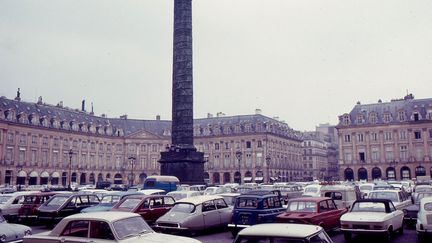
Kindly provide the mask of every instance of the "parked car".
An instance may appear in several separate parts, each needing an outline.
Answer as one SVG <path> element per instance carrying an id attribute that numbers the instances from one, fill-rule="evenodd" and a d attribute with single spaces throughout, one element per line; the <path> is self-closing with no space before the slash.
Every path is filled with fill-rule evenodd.
<path id="1" fill-rule="evenodd" d="M 418 193 L 425 192 L 432 192 L 432 185 L 427 184 L 429 185 L 420 184 L 415 186 L 411 195 L 412 200 L 414 203 L 414 200 L 416 197 Z"/>
<path id="2" fill-rule="evenodd" d="M 411 205 L 403 209 L 404 213 L 404 221 L 406 225 L 411 226 L 415 225 L 417 221 L 417 216 L 419 211 L 420 205 L 420 200 L 423 198 L 428 197 L 432 197 L 432 192 L 421 192 L 416 194 L 416 198 L 414 200 L 414 204 Z"/>
<path id="3" fill-rule="evenodd" d="M 212 195 L 221 194 L 227 192 L 224 187 L 208 187 L 204 190 L 203 195 Z"/>
<path id="4" fill-rule="evenodd" d="M 117 203 L 122 199 L 127 196 L 137 195 L 141 195 L 140 193 L 134 192 L 114 191 L 115 192 L 111 192 L 104 195 L 103 196 L 99 204 L 93 206 L 87 207 L 81 210 L 81 213 L 98 212 L 106 211 L 110 211 L 116 203 Z"/>
<path id="5" fill-rule="evenodd" d="M 160 217 L 170 210 L 174 205 L 175 201 L 173 197 L 165 195 L 136 195 L 130 196 L 124 198 L 115 205 L 112 209 L 112 211 L 116 211 L 131 212 L 136 213 L 140 215 L 145 219 L 148 224 L 153 225 L 159 217 Z"/>
<path id="6" fill-rule="evenodd" d="M 425 197 L 427 198 L 422 198 L 420 201 L 420 205 L 416 227 L 417 236 L 420 243 L 427 242 L 425 237 L 431 237 L 432 235 L 432 197 Z"/>
<path id="7" fill-rule="evenodd" d="M 280 190 L 280 191 L 285 203 L 286 203 L 291 199 L 301 197 L 303 193 L 303 189 L 300 186 L 296 185 L 282 185 L 276 186 L 275 184 L 274 189 Z"/>
<path id="8" fill-rule="evenodd" d="M 18 212 L 19 221 L 23 221 L 26 222 L 29 220 L 33 220 L 37 218 L 38 214 L 38 207 L 42 204 L 49 200 L 50 198 L 59 193 L 53 192 L 38 192 L 27 195 L 24 196 L 24 200 L 22 205 Z"/>
<path id="9" fill-rule="evenodd" d="M 263 190 L 254 190 L 247 193 L 242 194 L 238 196 L 236 202 L 234 206 L 232 220 L 228 226 L 231 232 L 234 236 L 242 229 L 249 226 L 261 223 L 270 223 L 275 222 L 276 216 L 286 210 L 281 203 L 282 197 L 276 194 L 271 191 Z"/>
<path id="10" fill-rule="evenodd" d="M 277 242 L 310 243 L 318 242 L 325 243 L 330 243 L 334 242 L 331 239 L 321 227 L 309 225 L 301 224 L 272 223 L 271 223 L 266 224 L 260 224 L 249 227 L 244 229 L 239 232 L 233 243 L 265 242 Z"/>
<path id="11" fill-rule="evenodd" d="M 199 243 L 200 241 L 191 238 L 157 233 L 151 229 L 149 226 L 138 214 L 123 212 L 92 212 L 94 213 L 77 214 L 69 216 L 61 220 L 52 231 L 45 232 L 24 237 L 24 243 L 47 243 L 70 242 L 91 242 L 96 243 L 119 242 L 137 243 L 142 242 L 167 243 L 169 242 L 190 243 Z"/>
<path id="12" fill-rule="evenodd" d="M 276 222 L 283 223 L 296 223 L 318 225 L 322 227 L 326 230 L 331 230 L 340 227 L 340 217 L 349 210 L 344 207 L 339 209 L 333 199 L 326 197 L 303 197 L 301 198 L 291 199 L 288 204 L 286 212 L 279 214 L 276 218 Z"/>
<path id="13" fill-rule="evenodd" d="M 180 200 L 180 199 L 193 197 L 200 196 L 202 195 L 200 191 L 172 191 L 166 194 L 167 195 L 172 196 L 175 200 L 176 201 Z"/>
<path id="14" fill-rule="evenodd" d="M 0 197 L 0 210 L 4 218 L 10 222 L 13 222 L 18 220 L 18 212 L 22 205 L 23 204 L 25 195 L 29 195 L 36 192 L 37 191 L 20 191 L 18 192 L 11 193 L 5 194 L 1 194 Z"/>
<path id="15" fill-rule="evenodd" d="M 368 196 L 368 198 L 373 199 L 387 199 L 391 200 L 396 208 L 397 209 L 402 210 L 412 204 L 412 203 L 411 199 L 407 193 L 402 190 L 394 189 L 392 190 L 375 190 L 370 192 Z"/>
<path id="16" fill-rule="evenodd" d="M 58 222 L 65 217 L 73 214 L 78 213 L 83 209 L 91 206 L 99 204 L 99 199 L 96 195 L 90 194 L 57 194 L 41 205 L 38 209 L 38 220 L 43 222 L 50 226 L 52 226 Z"/>
<path id="17" fill-rule="evenodd" d="M 146 178 L 143 184 L 143 189 L 161 189 L 168 193 L 168 192 L 177 190 L 177 187 L 180 183 L 178 178 L 174 176 L 170 176 L 154 175 L 155 176 L 150 176 Z"/>
<path id="18" fill-rule="evenodd" d="M 353 202 L 357 200 L 362 198 L 362 196 L 360 190 L 358 186 L 354 185 L 336 184 L 338 185 L 323 185 L 321 188 L 321 197 L 328 197 L 333 199 L 336 204 L 338 208 L 350 208 Z"/>
<path id="19" fill-rule="evenodd" d="M 320 191 L 322 186 L 318 184 L 311 184 L 304 187 L 304 191 L 302 195 L 304 197 L 318 197 L 322 194 L 321 193 Z"/>
<path id="20" fill-rule="evenodd" d="M 219 194 L 219 196 L 222 196 L 227 204 L 231 207 L 233 208 L 235 204 L 235 200 L 236 201 L 238 196 L 242 194 L 238 193 L 222 193 L 224 194 Z"/>
<path id="21" fill-rule="evenodd" d="M 229 207 L 221 196 L 214 195 L 191 197 L 182 199 L 176 202 L 172 209 L 162 216 L 156 221 L 156 228 L 166 231 L 180 231 L 192 233 L 198 231 L 211 228 L 222 227 L 226 227 L 230 222 L 232 214 L 232 209 Z"/>
<path id="22" fill-rule="evenodd" d="M 31 228 L 25 225 L 8 223 L 2 215 L 0 213 L 0 242 L 21 242 L 21 241 L 24 236 L 31 235 L 32 233 Z"/>
<path id="23" fill-rule="evenodd" d="M 395 231 L 403 232 L 403 219 L 404 213 L 400 210 L 396 209 L 391 200 L 387 199 L 364 199 L 355 201 L 349 212 L 342 215 L 340 219 L 341 225 L 341 230 L 344 234 L 345 241 L 349 242 L 351 240 L 352 234 L 380 234 L 384 236 L 386 241 L 388 241 Z"/>
<path id="24" fill-rule="evenodd" d="M 361 183 L 363 184 L 359 184 L 359 189 L 362 194 L 363 199 L 364 198 L 368 198 L 367 197 L 369 193 L 369 192 L 374 190 L 375 184 L 373 183 Z"/>
<path id="25" fill-rule="evenodd" d="M 196 191 L 200 192 L 201 195 L 203 195 L 204 191 L 206 188 L 206 186 L 204 185 L 191 185 L 189 188 L 190 191 Z"/>

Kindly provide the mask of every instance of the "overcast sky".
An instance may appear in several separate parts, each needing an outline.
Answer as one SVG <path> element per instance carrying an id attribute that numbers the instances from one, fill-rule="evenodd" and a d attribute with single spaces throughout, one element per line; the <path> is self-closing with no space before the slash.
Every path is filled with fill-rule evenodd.
<path id="1" fill-rule="evenodd" d="M 408 92 L 419 98 L 432 98 L 432 1 L 428 0 L 332 0 L 193 0 L 194 90 L 194 118 L 204 118 L 209 113 L 223 112 L 227 115 L 253 114 L 256 108 L 261 109 L 263 115 L 280 118 L 297 130 L 314 130 L 319 123 L 337 124 L 339 115 L 349 112 L 357 102 L 372 103 L 403 97 Z M 92 101 L 97 115 L 104 113 L 111 117 L 127 114 L 129 118 L 154 119 L 158 114 L 165 120 L 171 120 L 173 0 L 0 0 L 0 94 L 13 99 L 19 86 L 23 101 L 36 102 L 41 95 L 44 102 L 54 105 L 61 101 L 70 108 L 81 108 L 81 100 L 85 99 L 88 112 Z"/>

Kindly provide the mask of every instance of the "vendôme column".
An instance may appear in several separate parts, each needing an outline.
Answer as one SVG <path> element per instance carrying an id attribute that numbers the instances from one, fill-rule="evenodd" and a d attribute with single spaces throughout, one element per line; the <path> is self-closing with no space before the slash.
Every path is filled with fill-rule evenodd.
<path id="1" fill-rule="evenodd" d="M 161 165 L 161 175 L 170 175 L 178 177 L 182 184 L 204 184 L 204 158 L 203 153 L 196 150 L 193 140 L 193 72 L 192 49 L 192 0 L 174 0 L 174 22 L 173 55 L 172 95 L 172 143 L 168 151 L 161 152 L 161 158 L 159 162 Z"/>

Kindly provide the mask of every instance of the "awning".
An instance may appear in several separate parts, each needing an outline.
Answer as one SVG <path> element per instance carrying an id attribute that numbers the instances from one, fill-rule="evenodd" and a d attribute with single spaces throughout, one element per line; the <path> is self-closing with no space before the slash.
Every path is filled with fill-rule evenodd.
<path id="1" fill-rule="evenodd" d="M 41 173 L 40 177 L 45 178 L 49 177 L 49 173 L 45 171 Z"/>
<path id="2" fill-rule="evenodd" d="M 244 177 L 244 182 L 251 182 L 252 181 L 252 177 Z"/>
<path id="3" fill-rule="evenodd" d="M 275 177 L 271 177 L 269 178 L 273 181 L 276 181 L 278 179 Z"/>
<path id="4" fill-rule="evenodd" d="M 59 178 L 60 176 L 59 172 L 53 172 L 52 174 L 52 178 Z"/>
<path id="5" fill-rule="evenodd" d="M 27 173 L 25 171 L 21 170 L 20 172 L 19 170 L 17 177 L 27 177 Z"/>
<path id="6" fill-rule="evenodd" d="M 263 181 L 264 178 L 262 177 L 255 177 L 255 182 Z"/>
<path id="7" fill-rule="evenodd" d="M 32 177 L 38 177 L 38 173 L 36 171 L 32 171 L 29 176 Z"/>

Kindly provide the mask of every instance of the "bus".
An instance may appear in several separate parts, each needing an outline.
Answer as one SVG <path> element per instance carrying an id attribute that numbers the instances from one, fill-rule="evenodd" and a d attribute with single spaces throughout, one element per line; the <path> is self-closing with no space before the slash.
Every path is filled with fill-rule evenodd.
<path id="1" fill-rule="evenodd" d="M 162 176 L 156 175 L 154 176 L 150 176 L 148 177 L 144 180 L 143 189 L 160 189 L 165 190 L 166 194 L 167 193 L 171 191 L 176 191 L 180 181 L 177 177 L 173 176 Z"/>

